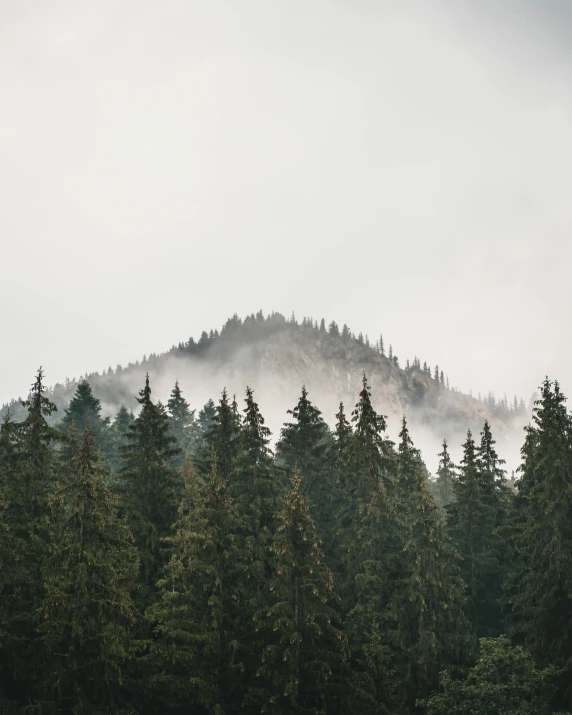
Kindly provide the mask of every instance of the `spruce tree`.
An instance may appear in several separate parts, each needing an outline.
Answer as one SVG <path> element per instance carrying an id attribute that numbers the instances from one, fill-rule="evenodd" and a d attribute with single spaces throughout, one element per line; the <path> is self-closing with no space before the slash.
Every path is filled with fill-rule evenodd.
<path id="1" fill-rule="evenodd" d="M 128 444 L 122 449 L 123 463 L 120 475 L 121 504 L 134 537 L 141 564 L 142 587 L 140 597 L 143 603 L 148 603 L 151 598 L 159 570 L 166 560 L 164 538 L 169 535 L 171 525 L 175 522 L 176 511 L 180 498 L 179 480 L 176 471 L 169 465 L 172 458 L 180 453 L 175 437 L 171 434 L 167 414 L 151 401 L 151 390 L 147 374 L 144 388 L 140 391 L 138 401 L 141 406 L 140 412 L 126 434 Z"/>
<path id="2" fill-rule="evenodd" d="M 205 435 L 211 426 L 216 415 L 216 407 L 213 400 L 209 399 L 201 409 L 198 414 L 197 418 L 190 427 L 190 448 L 192 456 L 196 457 L 199 461 L 203 458 L 206 451 L 205 446 Z"/>
<path id="3" fill-rule="evenodd" d="M 345 692 L 342 669 L 347 655 L 346 639 L 340 627 L 335 611 L 336 597 L 331 573 L 326 566 L 307 501 L 302 494 L 300 477 L 296 475 L 291 479 L 291 487 L 278 518 L 279 525 L 272 544 L 274 571 L 270 586 L 271 605 L 259 620 L 259 626 L 266 636 L 261 665 L 258 672 L 266 698 L 261 712 L 274 714 L 344 712 Z"/>
<path id="4" fill-rule="evenodd" d="M 228 493 L 235 503 L 240 520 L 238 535 L 240 548 L 248 550 L 253 556 L 244 598 L 240 624 L 244 635 L 240 645 L 241 658 L 245 668 L 244 682 L 249 693 L 250 703 L 257 703 L 256 671 L 262 646 L 261 635 L 252 631 L 252 614 L 267 608 L 269 603 L 266 585 L 272 569 L 270 547 L 276 528 L 276 514 L 278 510 L 281 490 L 274 466 L 272 453 L 269 447 L 270 433 L 255 401 L 252 390 L 247 387 L 245 405 L 239 440 L 239 450 L 229 482 Z"/>
<path id="5" fill-rule="evenodd" d="M 572 709 L 572 558 L 572 493 L 570 478 L 572 471 L 572 425 L 559 384 L 546 378 L 541 388 L 540 399 L 535 402 L 531 426 L 527 426 L 515 506 L 515 533 L 513 542 L 520 565 L 520 571 L 510 590 L 515 635 L 526 642 L 540 666 L 553 665 L 563 670 L 559 695 L 560 707 Z"/>
<path id="6" fill-rule="evenodd" d="M 480 447 L 477 448 L 470 432 L 463 447 L 464 452 L 458 476 L 453 485 L 455 498 L 447 507 L 448 531 L 458 552 L 462 558 L 461 573 L 466 586 L 466 613 L 475 638 L 500 635 L 504 627 L 501 605 L 502 583 L 506 575 L 504 566 L 505 556 L 504 540 L 497 531 L 503 525 L 506 500 L 503 473 L 500 469 L 488 423 L 485 423 Z"/>
<path id="7" fill-rule="evenodd" d="M 57 711 L 91 713 L 121 712 L 125 694 L 122 684 L 123 671 L 133 652 L 131 631 L 134 621 L 130 592 L 134 587 L 138 568 L 137 553 L 128 529 L 118 520 L 115 499 L 106 485 L 107 477 L 99 465 L 90 430 L 87 425 L 76 460 L 73 478 L 56 492 L 51 502 L 51 533 L 53 550 L 44 572 L 45 594 L 39 610 L 39 631 L 41 635 L 44 657 L 43 675 L 44 701 L 51 702 Z"/>
<path id="8" fill-rule="evenodd" d="M 362 379 L 362 389 L 359 395 L 359 400 L 352 413 L 352 419 L 354 435 L 353 442 L 353 455 L 354 469 L 357 475 L 357 482 L 354 486 L 357 497 L 365 503 L 369 502 L 370 498 L 377 489 L 378 482 L 386 473 L 386 467 L 389 463 L 392 450 L 391 442 L 382 436 L 386 429 L 386 421 L 385 416 L 377 414 L 371 403 L 371 393 L 365 373 Z"/>
<path id="9" fill-rule="evenodd" d="M 184 712 L 190 705 L 193 712 L 203 712 L 215 715 L 239 710 L 244 696 L 240 642 L 245 613 L 243 604 L 249 564 L 249 552 L 239 544 L 240 519 L 232 500 L 228 498 L 226 481 L 217 473 L 216 458 L 203 484 L 199 485 L 193 470 L 187 469 L 183 496 L 172 544 L 172 556 L 159 583 L 160 599 L 149 610 L 148 615 L 155 623 L 156 638 L 149 658 L 152 664 L 151 688 L 162 711 Z"/>
<path id="10" fill-rule="evenodd" d="M 273 455 L 269 447 L 270 431 L 265 425 L 265 421 L 254 398 L 252 389 L 247 386 L 244 413 L 240 432 L 239 451 L 229 485 L 230 495 L 235 501 L 240 513 L 244 518 L 246 527 L 260 545 L 269 545 L 274 527 L 280 489 L 273 463 Z"/>
<path id="11" fill-rule="evenodd" d="M 13 588 L 14 570 L 17 553 L 11 533 L 6 518 L 7 505 L 0 484 L 0 711 L 9 713 L 14 705 L 10 685 L 12 685 L 13 665 L 12 655 L 18 644 L 13 642 L 13 638 L 11 630 L 11 615 L 14 608 L 15 595 Z"/>
<path id="12" fill-rule="evenodd" d="M 178 381 L 176 381 L 168 401 L 167 405 L 170 418 L 170 426 L 172 434 L 175 436 L 180 447 L 185 452 L 190 448 L 192 427 L 194 420 L 195 411 L 190 409 L 189 404 L 183 396 Z"/>
<path id="13" fill-rule="evenodd" d="M 57 476 L 57 462 L 53 447 L 62 437 L 48 422 L 56 408 L 46 394 L 41 367 L 31 388 L 29 399 L 22 403 L 28 410 L 25 420 L 14 428 L 5 423 L 3 427 L 5 449 L 7 442 L 12 441 L 12 446 L 5 454 L 11 452 L 10 463 L 16 470 L 6 487 L 6 499 L 9 505 L 8 522 L 14 542 L 15 564 L 11 591 L 13 608 L 10 620 L 10 627 L 13 649 L 11 653 L 11 674 L 15 699 L 26 702 L 39 696 L 41 685 L 40 677 L 41 663 L 38 648 L 38 637 L 34 615 L 44 592 L 43 572 L 51 547 L 51 540 L 48 528 L 49 500 L 56 488 Z M 15 445 L 14 438 L 17 433 L 18 439 Z"/>
<path id="14" fill-rule="evenodd" d="M 105 457 L 105 463 L 111 472 L 118 473 L 122 466 L 122 453 L 123 449 L 127 444 L 127 434 L 135 419 L 134 414 L 123 405 L 122 404 L 114 420 L 109 429 L 108 438 L 102 451 Z"/>
<path id="15" fill-rule="evenodd" d="M 321 534 L 321 515 L 325 515 L 325 503 L 331 496 L 330 476 L 327 463 L 327 454 L 329 433 L 321 412 L 310 400 L 305 386 L 303 386 L 301 395 L 295 407 L 287 412 L 294 420 L 284 423 L 280 439 L 276 446 L 277 463 L 283 465 L 290 479 L 296 472 L 303 478 L 302 487 L 309 502 L 313 517 Z"/>
<path id="16" fill-rule="evenodd" d="M 456 477 L 456 468 L 452 461 L 448 451 L 447 439 L 443 439 L 442 450 L 438 455 L 439 461 L 435 483 L 436 501 L 437 505 L 443 510 L 454 498 L 454 484 Z"/>
<path id="17" fill-rule="evenodd" d="M 83 434 L 86 426 L 89 422 L 92 437 L 98 444 L 102 445 L 102 440 L 105 440 L 105 431 L 110 421 L 101 419 L 101 402 L 93 394 L 92 389 L 88 381 L 84 379 L 79 382 L 75 393 L 68 407 L 65 411 L 61 423 L 61 429 L 66 434 L 70 434 L 73 423 L 76 429 L 79 434 Z"/>
<path id="18" fill-rule="evenodd" d="M 390 612 L 391 629 L 396 650 L 395 662 L 399 673 L 403 702 L 412 709 L 416 700 L 427 696 L 438 685 L 438 676 L 443 667 L 461 664 L 465 656 L 466 638 L 466 626 L 463 614 L 463 583 L 459 573 L 458 558 L 445 532 L 442 518 L 428 491 L 422 461 L 410 438 L 405 418 L 403 418 L 397 461 L 396 494 L 398 499 L 397 508 L 401 523 L 403 549 L 399 576 L 396 580 Z"/>
<path id="19" fill-rule="evenodd" d="M 384 715 L 395 711 L 397 686 L 395 673 L 392 662 L 392 643 L 388 637 L 390 609 L 398 576 L 402 549 L 400 524 L 394 502 L 389 495 L 384 482 L 380 480 L 377 489 L 362 517 L 356 535 L 354 575 L 352 587 L 355 591 L 355 604 L 347 618 L 349 639 L 354 677 L 354 686 L 352 694 L 352 711 L 374 715 Z"/>
<path id="20" fill-rule="evenodd" d="M 206 465 L 212 462 L 212 457 L 216 454 L 217 472 L 225 482 L 229 479 L 239 451 L 240 421 L 236 402 L 230 403 L 226 387 L 222 393 L 213 418 L 205 433 L 204 438 L 203 454 L 201 455 L 203 471 L 206 471 Z"/>
<path id="21" fill-rule="evenodd" d="M 43 372 L 41 367 L 31 388 L 29 399 L 23 402 L 23 406 L 28 408 L 28 414 L 19 429 L 22 438 L 23 468 L 20 483 L 16 485 L 17 493 L 12 494 L 10 500 L 12 507 L 21 510 L 22 522 L 21 526 L 26 529 L 47 514 L 47 501 L 55 489 L 55 458 L 51 447 L 61 439 L 61 434 L 46 421 L 57 409 L 45 394 L 46 390 L 43 381 Z"/>

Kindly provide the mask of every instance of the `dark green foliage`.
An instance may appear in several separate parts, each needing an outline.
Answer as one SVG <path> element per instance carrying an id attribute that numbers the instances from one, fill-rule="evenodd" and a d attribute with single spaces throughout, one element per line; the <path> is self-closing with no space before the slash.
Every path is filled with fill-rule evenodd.
<path id="1" fill-rule="evenodd" d="M 277 464 L 283 465 L 289 477 L 298 472 L 303 479 L 302 486 L 304 495 L 308 499 L 314 520 L 318 522 L 318 527 L 322 530 L 320 517 L 324 512 L 324 504 L 331 496 L 330 474 L 327 461 L 327 454 L 329 438 L 329 431 L 320 411 L 309 399 L 307 390 L 304 385 L 298 404 L 287 413 L 292 416 L 293 422 L 285 423 L 281 433 L 281 437 L 276 446 Z"/>
<path id="2" fill-rule="evenodd" d="M 240 441 L 240 419 L 235 401 L 230 403 L 226 389 L 224 389 L 214 415 L 205 433 L 202 460 L 203 471 L 207 471 L 205 466 L 212 462 L 213 455 L 216 455 L 217 471 L 223 480 L 228 480 L 234 467 L 235 461 L 239 453 Z"/>
<path id="3" fill-rule="evenodd" d="M 216 408 L 213 400 L 210 398 L 199 412 L 198 417 L 193 423 L 190 428 L 190 448 L 191 454 L 199 459 L 204 460 L 206 455 L 207 460 L 211 460 L 208 456 L 208 448 L 205 442 L 205 437 L 211 426 L 216 416 Z"/>
<path id="4" fill-rule="evenodd" d="M 463 448 L 464 452 L 457 479 L 453 482 L 455 498 L 448 506 L 448 531 L 462 559 L 461 573 L 466 586 L 466 612 L 476 638 L 500 635 L 505 626 L 501 608 L 502 584 L 506 575 L 505 563 L 507 558 L 505 541 L 499 532 L 505 521 L 508 501 L 503 472 L 495 450 L 489 426 L 486 422 L 481 437 L 481 445 L 477 448 L 469 430 Z"/>
<path id="5" fill-rule="evenodd" d="M 190 409 L 189 404 L 183 396 L 179 386 L 178 380 L 176 381 L 168 401 L 167 406 L 170 418 L 170 428 L 172 433 L 175 437 L 180 448 L 185 452 L 189 450 L 191 446 L 192 431 L 195 411 Z"/>
<path id="6" fill-rule="evenodd" d="M 177 506 L 180 500 L 179 483 L 176 471 L 170 466 L 170 460 L 180 452 L 176 444 L 176 438 L 170 433 L 169 420 L 164 410 L 151 401 L 151 389 L 147 375 L 145 386 L 139 393 L 140 413 L 127 431 L 128 442 L 122 453 L 124 464 L 120 473 L 121 505 L 133 534 L 141 562 L 143 588 L 140 595 L 144 604 L 150 599 L 158 571 L 166 558 L 163 538 L 169 535 L 171 525 L 175 520 Z"/>
<path id="7" fill-rule="evenodd" d="M 73 425 L 79 434 L 83 434 L 86 427 L 89 423 L 92 436 L 97 444 L 101 444 L 102 436 L 105 440 L 104 431 L 110 421 L 101 419 L 101 401 L 94 396 L 90 385 L 87 380 L 81 380 L 71 401 L 68 408 L 64 411 L 64 416 L 61 421 L 61 429 L 66 435 L 70 435 Z"/>
<path id="8" fill-rule="evenodd" d="M 369 502 L 370 498 L 377 489 L 378 481 L 387 473 L 385 468 L 389 465 L 392 449 L 391 442 L 382 436 L 386 429 L 386 417 L 378 414 L 374 409 L 371 402 L 371 391 L 364 373 L 362 381 L 362 389 L 359 395 L 359 400 L 352 413 L 353 435 L 352 461 L 356 479 L 353 490 L 358 499 L 365 503 Z"/>
<path id="9" fill-rule="evenodd" d="M 39 629 L 44 657 L 43 678 L 43 701 L 54 705 L 56 711 L 79 713 L 106 713 L 123 711 L 125 692 L 122 687 L 122 671 L 133 653 L 131 632 L 134 620 L 130 594 L 135 585 L 138 567 L 137 552 L 127 528 L 117 519 L 115 499 L 106 485 L 106 475 L 100 468 L 90 432 L 87 426 L 78 454 L 74 460 L 75 471 L 70 481 L 58 490 L 51 501 L 51 531 L 52 553 L 45 569 L 45 594 L 39 610 Z"/>
<path id="10" fill-rule="evenodd" d="M 25 419 L 19 426 L 19 432 L 21 436 L 23 457 L 20 477 L 11 495 L 7 495 L 12 508 L 21 509 L 22 527 L 34 526 L 34 522 L 46 514 L 48 498 L 55 486 L 55 460 L 51 446 L 61 438 L 60 434 L 48 424 L 47 420 L 57 408 L 45 395 L 46 389 L 43 383 L 43 372 L 40 367 L 28 400 L 22 403 L 29 410 Z"/>
<path id="11" fill-rule="evenodd" d="M 130 427 L 133 423 L 135 418 L 132 412 L 128 411 L 126 407 L 122 405 L 117 414 L 109 430 L 105 446 L 105 463 L 113 473 L 118 473 L 122 466 L 122 453 L 123 449 L 127 444 L 127 436 Z"/>
<path id="12" fill-rule="evenodd" d="M 399 574 L 390 608 L 391 627 L 396 654 L 395 659 L 400 677 L 400 687 L 404 704 L 411 708 L 416 699 L 425 697 L 437 686 L 439 673 L 444 667 L 463 664 L 467 648 L 466 624 L 463 614 L 463 583 L 459 573 L 458 558 L 444 530 L 443 520 L 428 491 L 419 453 L 412 444 L 404 417 L 398 450 L 396 488 L 398 498 L 398 512 L 401 522 L 403 548 Z"/>
<path id="13" fill-rule="evenodd" d="M 402 535 L 396 509 L 384 483 L 381 479 L 376 490 L 362 518 L 356 536 L 354 579 L 356 602 L 347 619 L 352 659 L 356 675 L 353 692 L 353 711 L 378 715 L 393 712 L 397 703 L 396 698 L 397 684 L 392 662 L 393 651 L 389 637 L 390 609 L 395 597 L 395 588 L 400 571 L 400 563 L 402 548 Z"/>
<path id="14" fill-rule="evenodd" d="M 514 544 L 520 564 L 520 571 L 512 585 L 512 614 L 516 627 L 516 631 L 529 647 L 533 655 L 542 666 L 551 664 L 564 669 L 561 706 L 572 709 L 572 561 L 572 430 L 571 419 L 565 408 L 565 398 L 557 384 L 546 379 L 541 388 L 541 397 L 535 404 L 532 424 L 527 428 L 525 443 L 522 450 L 523 461 L 516 499 L 516 523 Z"/>
<path id="15" fill-rule="evenodd" d="M 241 651 L 240 644 L 243 616 L 241 603 L 250 560 L 248 551 L 239 546 L 240 521 L 237 510 L 227 495 L 226 483 L 217 473 L 215 460 L 203 486 L 199 487 L 192 469 L 187 469 L 184 493 L 172 546 L 172 555 L 163 579 L 159 581 L 160 599 L 147 614 L 156 622 L 155 632 L 157 636 L 150 658 L 153 666 L 152 689 L 164 712 L 167 707 L 184 712 L 191 702 L 203 712 L 215 715 L 234 711 L 240 707 L 243 697 Z"/>
<path id="16" fill-rule="evenodd" d="M 489 424 L 485 423 L 477 445 L 469 434 L 460 468 L 454 468 L 444 441 L 437 478 L 433 483 L 403 421 L 398 449 L 387 439 L 385 418 L 374 410 L 366 376 L 350 424 L 341 404 L 332 433 L 304 388 L 281 433 L 275 459 L 270 448 L 270 434 L 249 387 L 243 415 L 224 390 L 217 406 L 209 400 L 195 422 L 177 384 L 166 407 L 152 401 L 148 378 L 140 395 L 137 419 L 124 407 L 109 427 L 101 420 L 98 399 L 83 378 L 62 422 L 64 437 L 55 429 L 55 414 L 40 372 L 17 423 L 6 414 L 0 432 L 0 710 L 11 714 L 35 712 L 197 714 L 311 713 L 380 715 L 446 712 L 503 713 L 549 712 L 571 706 L 572 539 L 570 475 L 572 471 L 572 426 L 558 385 L 546 381 L 525 441 L 518 492 L 510 492 Z M 223 358 L 235 339 L 266 337 L 286 321 L 256 314 L 178 349 Z M 466 677 L 480 636 L 510 632 L 513 639 L 482 640 L 480 661 Z M 319 341 L 343 354 L 347 349 L 333 326 Z M 318 331 L 311 318 L 297 324 L 293 317 L 286 330 Z M 449 537 L 428 487 L 447 508 Z M 427 382 L 415 357 L 407 380 Z M 365 347 L 356 350 L 366 360 L 382 360 Z M 89 419 L 95 424 L 82 435 L 77 428 Z M 178 449 L 175 432 L 188 448 L 185 456 Z M 120 519 L 110 489 L 120 497 Z M 100 463 L 94 433 L 100 430 Z M 156 355 L 144 362 L 155 368 Z"/>
<path id="17" fill-rule="evenodd" d="M 270 433 L 260 412 L 251 389 L 247 387 L 244 413 L 240 433 L 239 450 L 229 484 L 230 494 L 235 501 L 241 515 L 244 519 L 246 528 L 260 545 L 269 545 L 272 536 L 280 489 L 273 461 L 273 456 L 269 447 Z"/>
<path id="18" fill-rule="evenodd" d="M 261 712 L 276 714 L 344 712 L 344 689 L 341 681 L 342 667 L 347 654 L 346 639 L 339 625 L 334 607 L 336 600 L 331 572 L 326 567 L 307 501 L 301 494 L 301 477 L 295 476 L 291 479 L 292 488 L 278 517 L 278 527 L 272 546 L 274 561 L 274 572 L 270 583 L 271 605 L 259 625 L 265 635 L 262 662 L 258 672 L 266 697 Z"/>
<path id="19" fill-rule="evenodd" d="M 541 671 L 536 667 L 530 654 L 518 646 L 514 648 L 506 637 L 481 639 L 479 659 L 464 681 L 453 680 L 448 672 L 442 673 L 441 682 L 442 692 L 428 699 L 426 711 L 427 715 L 523 715 L 549 715 L 554 712 L 551 705 L 551 693 L 554 689 L 555 671 L 550 668 Z"/>

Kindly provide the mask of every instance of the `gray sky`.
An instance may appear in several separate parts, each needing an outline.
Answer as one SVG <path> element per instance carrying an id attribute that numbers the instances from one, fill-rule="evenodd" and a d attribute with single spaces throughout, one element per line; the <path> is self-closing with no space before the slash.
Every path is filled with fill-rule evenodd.
<path id="1" fill-rule="evenodd" d="M 2 0 L 0 7 L 0 192 L 1 302 L 0 401 L 25 393 L 40 363 L 49 383 L 134 360 L 221 325 L 230 314 L 277 310 L 343 322 L 375 339 L 381 331 L 403 362 L 414 355 L 444 368 L 459 389 L 529 397 L 546 373 L 557 378 L 572 399 L 572 333 L 570 329 L 570 260 L 572 256 L 572 4 L 569 0 L 391 0 L 208 0 L 99 0 L 95 2 Z"/>

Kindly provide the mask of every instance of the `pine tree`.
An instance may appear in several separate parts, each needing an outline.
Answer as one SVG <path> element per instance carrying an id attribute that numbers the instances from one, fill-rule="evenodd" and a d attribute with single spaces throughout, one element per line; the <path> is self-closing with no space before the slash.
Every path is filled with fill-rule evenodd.
<path id="1" fill-rule="evenodd" d="M 276 519 L 281 491 L 273 461 L 273 456 L 269 447 L 270 433 L 255 401 L 252 390 L 247 387 L 245 405 L 239 440 L 239 450 L 229 482 L 228 492 L 236 506 L 240 520 L 239 547 L 252 553 L 250 572 L 243 601 L 244 607 L 241 617 L 241 628 L 245 635 L 241 642 L 241 658 L 245 668 L 244 682 L 253 703 L 259 703 L 255 683 L 261 645 L 261 634 L 252 631 L 252 614 L 268 607 L 268 596 L 265 586 L 272 570 L 270 547 L 276 528 Z"/>
<path id="2" fill-rule="evenodd" d="M 206 451 L 205 436 L 211 426 L 216 415 L 216 407 L 214 401 L 210 398 L 199 412 L 198 416 L 192 425 L 189 431 L 190 432 L 191 454 L 200 461 L 204 456 Z"/>
<path id="3" fill-rule="evenodd" d="M 436 501 L 437 505 L 443 510 L 454 498 L 454 484 L 456 477 L 456 468 L 452 461 L 448 451 L 447 439 L 443 439 L 442 450 L 438 455 L 440 459 L 437 471 L 437 477 L 435 481 Z"/>
<path id="4" fill-rule="evenodd" d="M 17 554 L 12 536 L 6 519 L 7 503 L 4 498 L 0 483 L 0 712 L 10 713 L 16 709 L 9 692 L 12 679 L 12 671 L 13 663 L 12 655 L 17 644 L 13 642 L 13 637 L 11 631 L 11 615 L 14 608 L 14 593 L 13 589 L 15 561 Z"/>
<path id="5" fill-rule="evenodd" d="M 28 399 L 21 404 L 28 409 L 28 414 L 19 429 L 22 438 L 23 462 L 23 469 L 20 482 L 17 486 L 18 492 L 11 495 L 10 502 L 11 506 L 21 510 L 25 528 L 47 514 L 47 501 L 55 487 L 55 460 L 51 446 L 61 438 L 60 433 L 48 424 L 47 419 L 58 409 L 45 395 L 46 389 L 43 383 L 43 372 L 40 368 Z"/>
<path id="6" fill-rule="evenodd" d="M 276 455 L 278 464 L 283 464 L 289 477 L 292 477 L 295 472 L 303 477 L 304 496 L 308 499 L 314 520 L 319 520 L 323 511 L 324 503 L 331 495 L 329 480 L 329 472 L 327 463 L 328 429 L 322 417 L 322 413 L 310 400 L 305 386 L 303 386 L 301 395 L 295 407 L 286 412 L 293 417 L 293 422 L 286 422 L 281 432 L 281 436 L 276 446 Z"/>
<path id="7" fill-rule="evenodd" d="M 340 335 L 339 327 L 335 321 L 332 321 L 329 326 L 329 334 L 333 337 L 339 337 Z"/>
<path id="8" fill-rule="evenodd" d="M 158 572 L 165 560 L 165 548 L 162 540 L 169 535 L 171 525 L 175 520 L 177 505 L 180 499 L 177 473 L 169 464 L 171 459 L 179 453 L 175 437 L 171 434 L 167 414 L 151 401 L 151 390 L 147 374 L 144 388 L 140 391 L 138 401 L 141 406 L 140 412 L 127 433 L 128 444 L 123 448 L 124 465 L 120 473 L 121 504 L 134 536 L 141 563 L 143 587 L 140 596 L 143 603 L 148 603 L 152 594 Z"/>
<path id="9" fill-rule="evenodd" d="M 371 393 L 365 373 L 362 379 L 362 389 L 359 395 L 359 400 L 352 413 L 352 421 L 354 428 L 353 462 L 358 481 L 354 486 L 355 493 L 364 503 L 368 503 L 372 495 L 376 490 L 379 479 L 384 475 L 384 469 L 391 455 L 391 442 L 382 436 L 386 429 L 386 421 L 385 416 L 377 414 L 371 403 Z"/>
<path id="10" fill-rule="evenodd" d="M 57 491 L 51 502 L 53 551 L 45 571 L 45 595 L 39 610 L 40 620 L 39 627 L 45 656 L 43 678 L 46 700 L 53 703 L 57 711 L 93 713 L 121 712 L 125 693 L 122 687 L 122 674 L 125 664 L 132 655 L 132 640 L 131 631 L 134 619 L 130 593 L 134 586 L 138 567 L 136 550 L 127 528 L 118 521 L 114 498 L 105 483 L 107 478 L 99 465 L 88 425 L 75 464 L 74 478 Z"/>
<path id="11" fill-rule="evenodd" d="M 397 461 L 397 474 L 395 488 L 398 500 L 397 508 L 401 522 L 403 550 L 400 565 L 400 575 L 396 582 L 390 613 L 394 643 L 397 652 L 395 660 L 399 672 L 404 703 L 411 709 L 416 700 L 427 696 L 437 685 L 439 672 L 446 666 L 463 663 L 463 649 L 466 645 L 463 611 L 463 583 L 459 574 L 458 558 L 444 530 L 443 520 L 428 491 L 421 459 L 410 438 L 405 418 L 403 418 Z"/>
<path id="12" fill-rule="evenodd" d="M 102 445 L 105 438 L 105 431 L 110 421 L 101 419 L 101 402 L 93 394 L 92 389 L 88 381 L 84 379 L 79 382 L 75 393 L 68 407 L 65 411 L 61 423 L 61 429 L 67 436 L 71 431 L 73 423 L 79 435 L 83 433 L 89 422 L 92 436 L 98 444 Z"/>
<path id="13" fill-rule="evenodd" d="M 160 598 L 150 609 L 148 615 L 155 623 L 156 639 L 150 655 L 152 667 L 151 688 L 159 701 L 161 712 L 172 706 L 177 713 L 191 706 L 194 713 L 197 706 L 214 715 L 237 711 L 241 706 L 243 695 L 241 652 L 238 644 L 245 615 L 242 602 L 248 577 L 249 552 L 239 545 L 240 520 L 236 508 L 227 495 L 227 484 L 217 472 L 215 459 L 203 485 L 199 485 L 192 471 L 187 469 L 184 492 L 175 534 L 172 540 L 173 552 L 163 579 L 159 582 Z"/>
<path id="14" fill-rule="evenodd" d="M 520 571 L 511 591 L 512 616 L 517 636 L 525 641 L 539 664 L 543 666 L 552 664 L 563 669 L 559 697 L 561 708 L 572 708 L 571 674 L 572 670 L 572 523 L 572 491 L 570 487 L 570 475 L 572 471 L 572 425 L 559 384 L 546 378 L 541 388 L 540 399 L 535 402 L 531 424 L 526 429 L 516 504 L 514 545 L 520 564 Z"/>
<path id="15" fill-rule="evenodd" d="M 464 453 L 457 480 L 453 483 L 455 498 L 448 506 L 448 531 L 462 559 L 461 573 L 466 586 L 466 612 L 475 637 L 496 636 L 504 629 L 501 606 L 502 584 L 506 575 L 504 564 L 505 552 L 504 539 L 496 532 L 503 524 L 507 497 L 504 484 L 504 474 L 500 469 L 488 423 L 485 424 L 481 437 L 481 445 L 477 448 L 469 430 L 463 449 Z"/>
<path id="16" fill-rule="evenodd" d="M 362 517 L 356 536 L 354 576 L 355 604 L 347 618 L 353 670 L 356 675 L 351 711 L 376 715 L 394 712 L 396 705 L 396 682 L 391 660 L 392 645 L 387 636 L 389 609 L 394 597 L 395 584 L 398 577 L 402 546 L 400 525 L 394 503 L 388 493 L 384 482 L 380 480 L 378 487 Z"/>
<path id="17" fill-rule="evenodd" d="M 185 452 L 190 448 L 192 427 L 194 422 L 194 417 L 195 411 L 190 409 L 189 404 L 183 396 L 177 379 L 167 403 L 170 419 L 170 428 L 173 435 L 175 436 L 180 447 Z M 180 461 L 182 462 L 182 456 Z"/>
<path id="18" fill-rule="evenodd" d="M 379 344 L 379 351 L 382 356 L 385 356 L 384 343 L 383 339 L 383 335 L 380 335 Z"/>
<path id="19" fill-rule="evenodd" d="M 267 635 L 259 673 L 267 698 L 261 712 L 274 714 L 343 712 L 344 690 L 342 679 L 342 668 L 347 655 L 346 639 L 340 628 L 335 611 L 336 596 L 331 573 L 326 566 L 307 501 L 301 494 L 301 479 L 296 475 L 291 479 L 292 488 L 279 515 L 279 526 L 271 547 L 274 558 L 274 574 L 270 587 L 272 604 L 258 624 Z"/>
<path id="20" fill-rule="evenodd" d="M 133 423 L 136 417 L 122 404 L 109 430 L 108 438 L 104 449 L 105 463 L 112 473 L 117 473 L 121 469 L 122 463 L 122 450 L 127 444 L 127 435 L 130 427 Z"/>
<path id="21" fill-rule="evenodd" d="M 60 440 L 61 434 L 47 423 L 57 408 L 46 396 L 41 367 L 30 391 L 29 399 L 21 404 L 28 409 L 25 420 L 16 426 L 5 422 L 3 426 L 3 451 L 11 472 L 10 482 L 5 484 L 5 497 L 9 507 L 7 516 L 14 549 L 14 567 L 11 594 L 12 611 L 10 615 L 10 627 L 12 647 L 10 668 L 11 686 L 15 701 L 26 702 L 39 696 L 41 664 L 38 651 L 38 637 L 34 615 L 43 595 L 44 585 L 42 574 L 51 546 L 48 528 L 49 500 L 56 488 L 57 476 L 57 461 L 52 447 Z"/>
<path id="22" fill-rule="evenodd" d="M 217 470 L 221 478 L 225 481 L 229 479 L 237 457 L 239 450 L 240 422 L 236 402 L 230 403 L 226 389 L 224 389 L 212 420 L 205 433 L 203 452 L 201 456 L 203 472 L 208 461 L 212 464 L 212 454 L 216 455 Z"/>

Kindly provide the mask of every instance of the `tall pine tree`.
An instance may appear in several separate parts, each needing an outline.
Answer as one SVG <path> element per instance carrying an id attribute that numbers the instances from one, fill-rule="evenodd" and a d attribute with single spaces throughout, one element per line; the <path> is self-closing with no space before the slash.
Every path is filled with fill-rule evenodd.
<path id="1" fill-rule="evenodd" d="M 340 627 L 334 607 L 337 599 L 331 573 L 326 566 L 307 501 L 302 494 L 300 477 L 296 475 L 291 480 L 292 488 L 279 515 L 279 526 L 271 547 L 274 558 L 274 572 L 270 587 L 271 604 L 260 625 L 266 636 L 261 665 L 258 672 L 266 696 L 262 713 L 276 714 L 344 712 L 345 692 L 343 677 L 343 667 L 347 654 L 346 639 Z"/>
<path id="2" fill-rule="evenodd" d="M 133 653 L 131 633 L 134 619 L 130 593 L 134 587 L 138 568 L 137 553 L 128 529 L 118 521 L 115 499 L 106 485 L 107 477 L 100 467 L 88 425 L 85 430 L 72 479 L 57 491 L 52 500 L 51 532 L 53 551 L 45 570 L 45 594 L 39 610 L 39 631 L 42 637 L 44 660 L 43 674 L 44 702 L 52 703 L 57 711 L 80 713 L 97 713 L 122 712 L 125 696 L 122 684 L 123 670 Z"/>
<path id="3" fill-rule="evenodd" d="M 177 507 L 180 500 L 179 482 L 176 471 L 170 465 L 170 460 L 180 452 L 175 438 L 170 432 L 168 416 L 160 407 L 152 402 L 148 374 L 144 388 L 140 391 L 138 401 L 141 406 L 139 414 L 127 432 L 128 443 L 123 449 L 123 467 L 120 473 L 121 504 L 135 540 L 141 562 L 142 588 L 140 596 L 144 605 L 151 600 L 158 572 L 167 559 L 166 548 L 163 539 L 169 535 L 171 526 L 175 520 Z"/>

